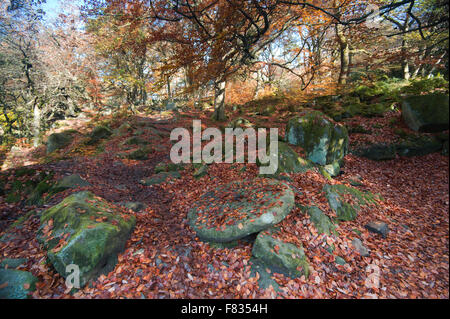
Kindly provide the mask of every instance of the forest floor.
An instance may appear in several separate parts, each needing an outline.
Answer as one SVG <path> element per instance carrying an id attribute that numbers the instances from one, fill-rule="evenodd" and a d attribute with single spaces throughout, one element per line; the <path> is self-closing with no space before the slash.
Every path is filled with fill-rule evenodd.
<path id="1" fill-rule="evenodd" d="M 146 204 L 147 208 L 137 213 L 130 211 L 137 219 L 135 228 L 113 271 L 100 277 L 74 294 L 70 294 L 64 283 L 64 279 L 45 263 L 46 253 L 35 239 L 40 219 L 35 216 L 25 221 L 15 240 L 0 244 L 0 258 L 29 258 L 24 268 L 40 278 L 32 298 L 449 298 L 449 158 L 438 153 L 414 157 L 401 157 L 386 161 L 373 161 L 350 154 L 346 156 L 342 174 L 331 182 L 348 184 L 349 179 L 359 175 L 361 182 L 360 189 L 380 194 L 385 199 L 377 205 L 361 211 L 355 220 L 338 224 L 337 229 L 339 236 L 318 234 L 306 216 L 297 208 L 282 222 L 286 235 L 301 242 L 313 270 L 309 276 L 293 279 L 275 273 L 272 278 L 281 286 L 279 293 L 272 289 L 260 290 L 249 268 L 252 244 L 242 241 L 234 248 L 217 248 L 199 240 L 189 226 L 186 217 L 190 206 L 207 190 L 234 180 L 250 179 L 257 176 L 256 164 L 245 164 L 247 169 L 242 171 L 243 164 L 211 164 L 206 176 L 195 179 L 192 170 L 185 170 L 180 178 L 159 185 L 143 186 L 138 181 L 152 175 L 154 167 L 162 161 L 169 159 L 171 143 L 168 136 L 157 139 L 151 135 L 141 135 L 156 148 L 145 161 L 123 159 L 117 156 L 121 152 L 120 143 L 133 135 L 129 133 L 109 138 L 104 144 L 102 152 L 95 153 L 91 150 L 71 154 L 57 161 L 42 162 L 40 156 L 45 155 L 45 145 L 34 149 L 22 149 L 17 157 L 8 159 L 16 167 L 24 164 L 37 170 L 53 171 L 56 178 L 70 174 L 79 174 L 92 185 L 84 188 L 111 202 L 138 201 Z M 287 183 L 296 191 L 296 203 L 306 204 L 313 200 L 319 204 L 326 201 L 322 192 L 323 185 L 330 182 L 318 173 L 311 171 L 305 173 L 291 174 L 292 181 Z M 176 119 L 161 119 L 154 116 L 138 115 L 128 121 L 145 122 L 161 131 L 169 132 L 176 127 L 192 127 L 192 119 L 201 119 L 205 128 L 218 125 L 209 120 L 209 114 L 191 111 L 179 114 Z M 351 119 L 364 126 L 372 128 L 372 134 L 350 134 L 351 143 L 365 138 L 374 141 L 389 140 L 394 135 L 393 130 L 387 123 L 394 117 L 400 117 L 400 112 L 391 112 L 383 117 Z M 71 189 L 58 194 L 46 206 L 35 207 L 5 202 L 4 196 L 0 196 L 1 220 L 0 236 L 15 219 L 33 210 L 41 211 L 80 189 Z M 371 220 L 381 220 L 388 224 L 390 231 L 386 238 L 368 231 L 364 226 Z M 287 116 L 280 115 L 275 117 L 252 117 L 253 121 L 279 128 L 282 135 Z M 370 250 L 370 256 L 362 257 L 352 246 L 351 241 L 358 236 Z M 324 243 L 334 243 L 337 253 L 345 259 L 345 265 L 336 264 L 334 256 L 324 248 Z M 380 284 L 376 287 L 367 284 L 367 279 L 375 271 Z M 15 169 L 10 168 L 1 174 L 9 173 Z"/>

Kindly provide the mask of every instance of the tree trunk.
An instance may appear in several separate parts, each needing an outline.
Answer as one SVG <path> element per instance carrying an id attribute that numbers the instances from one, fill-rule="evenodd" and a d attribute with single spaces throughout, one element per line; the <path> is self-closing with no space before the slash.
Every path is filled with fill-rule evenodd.
<path id="1" fill-rule="evenodd" d="M 37 147 L 40 143 L 40 131 L 41 125 L 40 127 L 41 121 L 41 111 L 39 108 L 37 101 L 35 100 L 34 104 L 33 113 L 33 143 L 34 147 Z"/>
<path id="2" fill-rule="evenodd" d="M 340 71 L 338 80 L 338 84 L 346 84 L 349 71 L 350 49 L 348 41 L 343 32 L 339 27 L 337 24 L 335 27 L 337 39 L 338 39 L 340 56 Z"/>
<path id="3" fill-rule="evenodd" d="M 215 84 L 215 90 L 214 109 L 213 120 L 220 121 L 224 121 L 227 119 L 225 113 L 225 90 L 226 84 L 225 80 Z"/>

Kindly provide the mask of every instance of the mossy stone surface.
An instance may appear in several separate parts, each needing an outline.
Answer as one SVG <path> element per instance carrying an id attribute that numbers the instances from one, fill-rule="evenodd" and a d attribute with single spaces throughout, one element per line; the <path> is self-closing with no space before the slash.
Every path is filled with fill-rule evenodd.
<path id="1" fill-rule="evenodd" d="M 287 124 L 286 130 L 285 141 L 291 144 L 300 146 L 306 151 L 308 159 L 317 164 L 322 165 L 326 165 L 342 159 L 348 153 L 348 132 L 345 126 L 335 123 L 319 111 L 306 111 L 297 116 L 290 119 Z"/>
<path id="2" fill-rule="evenodd" d="M 80 268 L 80 282 L 82 286 L 99 275 L 109 271 L 114 267 L 118 254 L 123 250 L 135 224 L 135 217 L 119 213 L 115 207 L 109 204 L 104 200 L 88 191 L 76 193 L 66 198 L 61 202 L 42 213 L 40 220 L 41 225 L 39 229 L 37 238 L 47 251 L 47 255 L 50 262 L 61 276 L 67 277 L 66 266 L 74 264 Z"/>
<path id="3" fill-rule="evenodd" d="M 148 147 L 144 147 L 137 149 L 126 155 L 128 159 L 137 160 L 146 160 L 148 159 L 148 155 L 152 152 L 152 149 Z"/>
<path id="4" fill-rule="evenodd" d="M 145 186 L 149 186 L 153 185 L 160 184 L 167 181 L 169 178 L 173 178 L 177 179 L 181 178 L 181 174 L 177 171 L 174 171 L 170 172 L 161 172 L 156 174 L 151 177 L 142 179 L 139 183 Z"/>
<path id="5" fill-rule="evenodd" d="M 25 258 L 4 258 L 0 263 L 0 268 L 4 268 L 13 269 L 25 264 L 27 261 L 27 259 Z"/>
<path id="6" fill-rule="evenodd" d="M 0 287 L 0 299 L 25 299 L 29 298 L 29 294 L 35 290 L 38 279 L 29 272 L 11 269 L 0 269 Z"/>
<path id="7" fill-rule="evenodd" d="M 449 129 L 449 97 L 447 94 L 437 93 L 432 93 L 434 94 L 410 96 L 404 99 L 402 103 L 402 116 L 404 121 L 412 130 L 422 132 L 428 132 L 430 133 L 443 131 Z"/>
<path id="8" fill-rule="evenodd" d="M 54 133 L 49 136 L 47 142 L 47 154 L 48 154 L 56 150 L 64 147 L 70 144 L 73 140 L 75 131 L 71 130 L 70 130 L 58 133 Z"/>
<path id="9" fill-rule="evenodd" d="M 332 222 L 330 218 L 321 211 L 318 207 L 314 206 L 309 206 L 311 207 L 306 207 L 303 209 L 308 215 L 310 219 L 311 220 L 318 231 L 319 234 L 326 233 L 324 234 L 330 235 L 335 232 L 335 226 Z"/>
<path id="10" fill-rule="evenodd" d="M 275 236 L 280 230 L 276 228 L 272 228 L 260 233 L 257 237 L 253 246 L 252 252 L 252 256 L 261 262 L 274 272 L 283 274 L 292 277 L 308 276 L 310 272 L 308 259 L 304 253 L 303 247 L 294 245 L 294 244 L 282 241 Z"/>
<path id="11" fill-rule="evenodd" d="M 328 184 L 323 187 L 323 191 L 328 201 L 330 208 L 337 214 L 337 219 L 343 221 L 347 221 L 354 220 L 360 210 L 361 206 L 365 206 L 371 203 L 375 203 L 375 196 L 370 193 L 364 193 L 352 187 L 348 187 L 344 185 L 340 184 L 330 185 Z M 352 201 L 348 202 L 344 197 L 344 195 L 348 195 L 352 197 Z"/>
<path id="12" fill-rule="evenodd" d="M 100 140 L 105 139 L 111 136 L 113 133 L 109 128 L 103 125 L 100 125 L 95 127 L 92 131 L 89 136 L 89 138 L 86 143 L 88 145 L 93 145 L 100 141 Z"/>

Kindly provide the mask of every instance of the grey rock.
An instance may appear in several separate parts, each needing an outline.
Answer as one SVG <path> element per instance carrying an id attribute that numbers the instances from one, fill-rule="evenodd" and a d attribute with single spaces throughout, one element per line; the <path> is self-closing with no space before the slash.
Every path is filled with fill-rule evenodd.
<path id="1" fill-rule="evenodd" d="M 355 238 L 352 242 L 353 247 L 358 251 L 361 256 L 366 257 L 370 255 L 369 251 L 363 244 L 359 238 Z"/>
<path id="2" fill-rule="evenodd" d="M 388 225 L 386 223 L 379 221 L 371 221 L 373 222 L 369 222 L 365 227 L 367 229 L 371 232 L 376 233 L 382 235 L 383 238 L 386 238 L 389 231 Z"/>

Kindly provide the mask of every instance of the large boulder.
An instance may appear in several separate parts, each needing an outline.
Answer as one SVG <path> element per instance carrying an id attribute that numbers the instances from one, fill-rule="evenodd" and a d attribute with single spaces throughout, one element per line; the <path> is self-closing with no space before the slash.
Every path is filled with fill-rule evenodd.
<path id="1" fill-rule="evenodd" d="M 285 138 L 286 141 L 291 144 L 301 146 L 306 152 L 308 159 L 317 164 L 324 166 L 331 165 L 330 175 L 336 175 L 336 163 L 338 168 L 348 151 L 348 132 L 345 126 L 334 122 L 319 111 L 306 111 L 297 116 L 290 119 L 287 124 Z"/>
<path id="2" fill-rule="evenodd" d="M 188 214 L 188 218 L 190 225 L 197 234 L 200 239 L 212 242 L 230 242 L 264 230 L 282 221 L 291 211 L 294 205 L 294 194 L 290 187 L 286 184 L 276 180 L 261 178 L 252 180 L 238 181 L 217 187 L 216 189 L 207 192 L 193 205 Z"/>
<path id="3" fill-rule="evenodd" d="M 48 154 L 56 150 L 64 147 L 70 144 L 72 141 L 76 132 L 76 131 L 72 130 L 68 130 L 58 133 L 54 133 L 49 136 L 47 142 L 47 154 Z"/>
<path id="4" fill-rule="evenodd" d="M 34 291 L 36 283 L 39 280 L 29 272 L 11 269 L 0 269 L 0 299 L 24 299 L 28 298 L 30 293 Z"/>
<path id="5" fill-rule="evenodd" d="M 292 243 L 286 242 L 280 239 L 280 230 L 277 228 L 272 228 L 259 233 L 254 243 L 252 251 L 252 256 L 256 259 L 260 261 L 265 265 L 273 272 L 280 273 L 292 277 L 299 277 L 303 275 L 307 278 L 310 272 L 308 260 L 304 253 L 303 247 L 299 244 L 295 245 Z"/>
<path id="6" fill-rule="evenodd" d="M 449 129 L 449 96 L 441 93 L 433 93 L 433 94 L 413 96 L 410 96 L 404 99 L 402 103 L 402 116 L 405 122 L 413 131 L 426 132 L 430 133 L 443 131 Z"/>
<path id="7" fill-rule="evenodd" d="M 117 262 L 117 255 L 123 250 L 135 224 L 135 217 L 121 213 L 113 206 L 90 192 L 84 191 L 72 195 L 66 198 L 60 203 L 42 213 L 40 220 L 41 225 L 38 232 L 38 240 L 47 251 L 47 255 L 50 262 L 61 276 L 65 277 L 70 274 L 65 272 L 67 266 L 73 264 L 78 266 L 80 271 L 80 285 L 84 285 L 91 279 L 95 279 L 98 275 L 111 271 Z"/>

